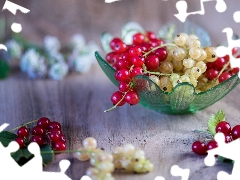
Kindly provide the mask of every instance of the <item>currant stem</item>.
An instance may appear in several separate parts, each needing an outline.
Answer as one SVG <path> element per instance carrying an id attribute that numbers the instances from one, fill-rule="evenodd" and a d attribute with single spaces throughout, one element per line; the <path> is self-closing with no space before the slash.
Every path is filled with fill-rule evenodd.
<path id="1" fill-rule="evenodd" d="M 103 112 L 108 112 L 116 108 L 124 99 L 127 93 L 126 91 L 123 96 L 120 100 L 119 102 L 109 109 L 108 109 Z"/>
<path id="2" fill-rule="evenodd" d="M 37 122 L 39 120 L 34 120 L 23 124 L 22 125 L 15 128 L 9 131 L 12 132 L 18 129 L 24 125 L 26 125 Z"/>
<path id="3" fill-rule="evenodd" d="M 57 153 L 74 153 L 78 152 L 85 153 L 89 153 L 89 154 L 95 151 L 85 150 L 65 150 L 63 151 L 41 151 L 41 154 L 51 154 L 52 152 Z"/>
<path id="4" fill-rule="evenodd" d="M 147 74 L 149 74 L 161 76 L 161 75 L 166 76 L 170 76 L 173 74 L 166 74 L 158 72 L 152 72 L 147 70 L 145 65 L 143 64 L 142 68 L 143 68 L 145 74 L 149 73 Z"/>
<path id="5" fill-rule="evenodd" d="M 219 73 L 217 77 L 214 79 L 214 84 L 216 82 L 226 68 L 230 65 L 230 60 L 228 63 L 224 65 L 222 69 Z"/>
<path id="6" fill-rule="evenodd" d="M 165 43 L 167 44 L 163 44 L 152 49 L 148 52 L 143 55 L 145 57 L 151 53 L 152 52 L 160 48 L 168 46 L 179 47 L 177 45 L 170 43 Z"/>

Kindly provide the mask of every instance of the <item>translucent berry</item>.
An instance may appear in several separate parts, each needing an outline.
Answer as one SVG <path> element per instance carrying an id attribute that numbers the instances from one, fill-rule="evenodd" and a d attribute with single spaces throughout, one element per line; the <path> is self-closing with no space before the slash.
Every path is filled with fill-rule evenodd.
<path id="1" fill-rule="evenodd" d="M 115 73 L 115 77 L 117 81 L 128 81 L 130 77 L 130 73 L 129 73 L 128 69 L 120 69 L 122 70 L 117 70 Z"/>
<path id="2" fill-rule="evenodd" d="M 160 62 L 158 56 L 154 54 L 150 54 L 150 56 L 149 54 L 145 61 L 145 66 L 146 64 L 147 69 L 153 70 L 159 67 Z"/>
<path id="3" fill-rule="evenodd" d="M 206 77 L 210 80 L 214 80 L 218 75 L 219 72 L 217 70 L 213 69 L 207 69 L 206 73 Z"/>
<path id="4" fill-rule="evenodd" d="M 233 127 L 231 133 L 233 140 L 240 138 L 240 125 L 237 125 Z"/>
<path id="5" fill-rule="evenodd" d="M 49 125 L 49 130 L 58 129 L 62 130 L 61 129 L 61 124 L 55 121 L 53 123 L 52 121 Z"/>
<path id="6" fill-rule="evenodd" d="M 145 38 L 143 34 L 142 33 L 138 33 L 134 35 L 133 38 L 133 44 L 142 44 L 143 43 Z"/>
<path id="7" fill-rule="evenodd" d="M 159 62 L 165 61 L 167 59 L 168 55 L 167 50 L 164 48 L 158 48 L 158 49 L 154 51 L 155 55 L 159 58 Z"/>
<path id="8" fill-rule="evenodd" d="M 43 136 L 45 133 L 44 129 L 42 128 L 44 127 L 37 126 L 33 128 L 32 131 L 32 135 L 36 135 Z"/>
<path id="9" fill-rule="evenodd" d="M 231 76 L 232 75 L 228 72 L 223 72 L 219 77 L 219 79 L 218 79 L 220 83 L 230 78 Z"/>
<path id="10" fill-rule="evenodd" d="M 146 35 L 150 40 L 157 39 L 157 36 L 155 35 L 156 34 L 150 31 L 148 31 L 147 30 Z"/>
<path id="11" fill-rule="evenodd" d="M 53 150 L 56 151 L 65 151 L 66 149 L 66 143 L 62 141 L 56 141 L 58 142 L 54 142 L 52 146 Z"/>
<path id="12" fill-rule="evenodd" d="M 218 59 L 217 57 L 217 60 L 213 62 L 214 67 L 218 70 L 220 71 L 226 63 L 227 62 L 223 57 L 219 57 Z"/>
<path id="13" fill-rule="evenodd" d="M 207 150 L 210 150 L 215 148 L 219 146 L 218 145 L 216 141 L 214 140 L 212 140 L 208 142 L 207 146 Z"/>
<path id="14" fill-rule="evenodd" d="M 35 142 L 40 146 L 42 146 L 44 143 L 43 137 L 42 136 L 34 135 L 36 136 L 32 136 L 31 141 L 31 142 Z"/>
<path id="15" fill-rule="evenodd" d="M 132 64 L 136 67 L 142 67 L 143 63 L 144 65 L 145 59 L 143 56 L 139 55 L 134 55 L 136 56 L 132 56 Z"/>
<path id="16" fill-rule="evenodd" d="M 19 145 L 20 148 L 23 148 L 25 145 L 24 138 L 22 137 L 17 137 L 15 140 Z"/>
<path id="17" fill-rule="evenodd" d="M 61 138 L 61 134 L 57 131 L 53 129 L 54 130 L 51 130 L 49 134 L 49 138 L 52 142 L 56 142 L 60 140 Z"/>
<path id="18" fill-rule="evenodd" d="M 143 69 L 140 67 L 134 67 L 132 70 L 131 74 L 130 72 L 131 78 L 133 78 L 137 75 L 143 75 L 144 73 Z"/>
<path id="19" fill-rule="evenodd" d="M 125 82 L 120 82 L 118 88 L 119 86 L 119 90 L 122 92 L 126 92 L 129 91 L 130 88 L 129 83 Z"/>

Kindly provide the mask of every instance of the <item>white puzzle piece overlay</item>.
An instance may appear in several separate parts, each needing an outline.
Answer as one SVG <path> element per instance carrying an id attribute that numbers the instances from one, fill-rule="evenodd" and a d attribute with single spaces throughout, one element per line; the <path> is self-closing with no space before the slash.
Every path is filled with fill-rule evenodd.
<path id="1" fill-rule="evenodd" d="M 19 146 L 17 142 L 13 141 L 5 148 L 0 141 L 0 160 L 1 158 L 0 169 L 1 173 L 0 174 L 0 179 L 3 180 L 14 180 L 18 179 L 31 180 L 52 180 L 56 179 L 61 180 L 71 180 L 65 173 L 69 166 L 70 166 L 70 162 L 67 160 L 61 160 L 59 164 L 59 166 L 61 170 L 60 172 L 47 172 L 43 171 L 42 164 L 42 157 L 40 153 L 40 149 L 37 143 L 33 142 L 29 144 L 28 148 L 29 152 L 33 154 L 34 156 L 31 160 L 21 167 L 17 164 L 17 163 L 11 156 L 11 152 L 16 152 L 19 148 Z M 0 132 L 4 130 L 8 125 L 9 124 L 3 124 L 0 128 Z M 87 179 L 83 179 L 81 180 L 85 180 Z"/>

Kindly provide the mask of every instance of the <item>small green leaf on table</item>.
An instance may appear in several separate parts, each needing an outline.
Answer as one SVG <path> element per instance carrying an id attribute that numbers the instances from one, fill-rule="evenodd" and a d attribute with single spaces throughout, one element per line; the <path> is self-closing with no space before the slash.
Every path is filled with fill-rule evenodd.
<path id="1" fill-rule="evenodd" d="M 1 59 L 0 60 L 0 79 L 2 79 L 6 78 L 10 70 L 9 66 L 7 62 Z"/>
<path id="2" fill-rule="evenodd" d="M 223 110 L 219 110 L 216 114 L 217 115 L 212 115 L 208 121 L 208 131 L 214 136 L 216 133 L 216 127 L 219 122 L 224 121 L 225 121 L 225 114 Z"/>

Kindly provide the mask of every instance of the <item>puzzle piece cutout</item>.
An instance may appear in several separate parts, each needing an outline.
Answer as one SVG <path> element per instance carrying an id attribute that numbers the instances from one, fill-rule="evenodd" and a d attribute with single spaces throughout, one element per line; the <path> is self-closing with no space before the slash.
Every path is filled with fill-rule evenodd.
<path id="1" fill-rule="evenodd" d="M 33 158 L 21 167 L 17 164 L 17 163 L 11 156 L 11 152 L 16 152 L 19 148 L 19 146 L 17 142 L 13 141 L 6 147 L 4 147 L 0 141 L 0 160 L 1 158 L 0 167 L 0 179 L 16 179 L 33 180 L 31 179 L 38 180 L 51 180 L 55 179 L 62 180 L 71 180 L 65 173 L 68 168 L 69 168 L 70 164 L 69 160 L 64 160 L 60 161 L 59 166 L 61 171 L 59 172 L 49 172 L 43 171 L 42 164 L 42 157 L 40 153 L 40 148 L 37 143 L 33 142 L 32 143 L 28 145 L 28 149 L 34 156 Z M 4 130 L 8 125 L 6 123 L 0 126 L 0 132 Z"/>
<path id="2" fill-rule="evenodd" d="M 233 68 L 238 67 L 240 68 L 240 63 L 239 59 L 236 59 L 232 54 L 232 49 L 235 47 L 240 47 L 240 39 L 234 40 L 233 37 L 233 31 L 232 29 L 228 27 L 229 28 L 222 29 L 224 30 L 221 32 L 225 32 L 227 36 L 228 46 L 229 47 L 221 46 L 217 47 L 216 51 L 217 55 L 217 56 L 222 57 L 228 54 L 230 58 L 231 67 Z M 240 74 L 238 74 L 239 76 L 240 78 Z"/>
<path id="3" fill-rule="evenodd" d="M 170 171 L 172 176 L 182 177 L 181 178 L 181 180 L 188 180 L 190 172 L 190 170 L 188 169 L 183 169 L 178 166 L 178 165 L 174 165 L 171 167 L 171 171 Z M 165 180 L 165 178 L 161 176 L 157 176 L 154 180 Z"/>
<path id="4" fill-rule="evenodd" d="M 2 10 L 6 10 L 6 9 L 10 11 L 12 14 L 16 15 L 17 10 L 21 11 L 22 13 L 26 13 L 25 14 L 30 12 L 30 10 L 21 6 L 11 2 L 11 1 L 6 0 Z M 22 31 L 22 27 L 21 24 L 15 23 L 14 22 L 11 26 L 12 31 L 15 31 L 13 32 L 18 33 Z"/>
<path id="5" fill-rule="evenodd" d="M 216 139 L 214 140 L 218 143 L 218 147 L 214 149 L 208 151 L 208 154 L 204 161 L 207 166 L 212 166 L 214 165 L 216 161 L 215 156 L 216 155 L 222 156 L 228 159 L 230 159 L 234 161 L 233 169 L 232 170 L 232 174 L 229 174 L 225 172 L 221 171 L 218 173 L 217 178 L 219 180 L 238 180 L 240 176 L 240 170 L 239 172 L 240 166 L 240 156 L 239 152 L 240 146 L 240 139 L 237 139 L 229 143 L 225 143 L 225 137 L 223 133 L 217 133 L 214 138 Z"/>
<path id="6" fill-rule="evenodd" d="M 115 2 L 120 0 L 105 0 L 105 3 L 110 3 Z"/>
<path id="7" fill-rule="evenodd" d="M 235 11 L 237 12 L 234 12 L 233 16 L 234 20 L 236 23 L 240 23 L 240 11 Z"/>
<path id="8" fill-rule="evenodd" d="M 187 17 L 190 15 L 194 15 L 196 14 L 203 15 L 205 14 L 205 10 L 204 5 L 203 3 L 209 1 L 216 1 L 216 5 L 215 7 L 217 11 L 221 13 L 226 11 L 227 7 L 225 1 L 223 0 L 200 0 L 201 6 L 201 10 L 199 11 L 191 12 L 187 12 L 188 6 L 186 1 L 185 0 L 181 0 L 176 3 L 176 9 L 178 10 L 178 14 L 174 14 L 174 16 L 180 20 L 181 22 L 185 22 Z"/>

